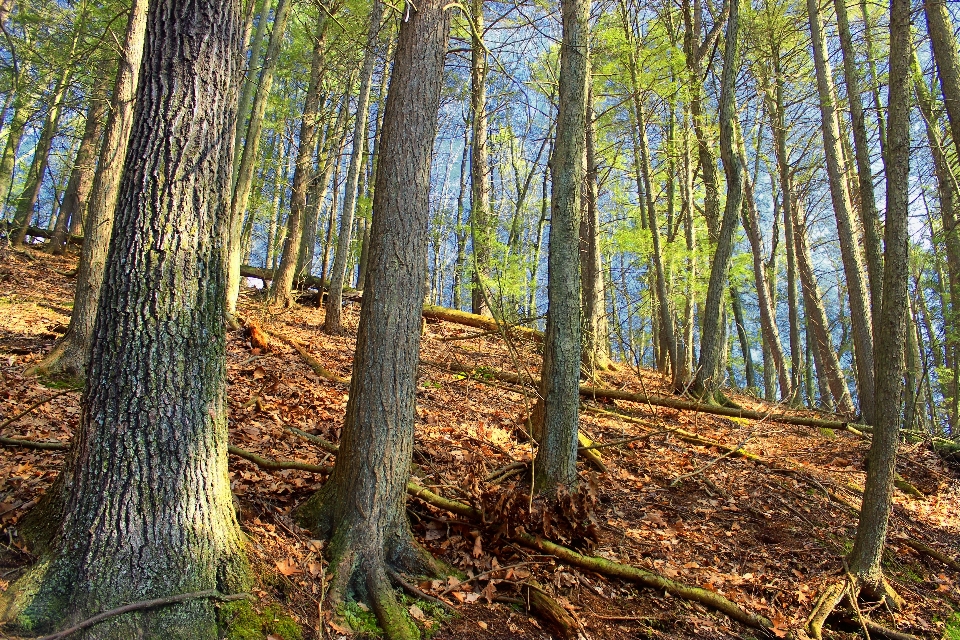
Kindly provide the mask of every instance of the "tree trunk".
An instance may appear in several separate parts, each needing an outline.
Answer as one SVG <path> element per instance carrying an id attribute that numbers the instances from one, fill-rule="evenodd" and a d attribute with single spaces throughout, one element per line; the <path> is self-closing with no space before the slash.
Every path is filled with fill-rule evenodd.
<path id="1" fill-rule="evenodd" d="M 107 111 L 106 88 L 104 84 L 105 73 L 98 82 L 99 86 L 92 91 L 84 125 L 84 132 L 76 156 L 68 185 L 49 247 L 56 256 L 65 252 L 70 227 L 82 229 L 82 223 L 77 225 L 76 220 L 82 220 L 86 214 L 87 205 L 95 174 L 97 153 L 104 128 L 104 117 Z"/>
<path id="2" fill-rule="evenodd" d="M 71 377 L 84 377 L 92 337 L 119 190 L 131 131 L 137 86 L 144 49 L 144 36 L 146 28 L 147 0 L 135 0 L 131 7 L 122 54 L 119 59 L 116 79 L 107 123 L 84 225 L 84 240 L 79 263 L 73 310 L 67 332 L 38 367 L 38 371 L 50 374 L 61 373 Z"/>
<path id="3" fill-rule="evenodd" d="M 872 318 L 868 301 L 868 293 L 858 235 L 854 220 L 842 162 L 843 157 L 836 98 L 831 69 L 827 58 L 826 43 L 821 23 L 819 6 L 817 0 L 807 0 L 807 4 L 813 47 L 822 122 L 823 141 L 832 201 L 836 220 L 841 254 L 848 290 L 855 347 L 854 351 L 858 385 L 858 400 L 865 422 L 873 425 L 875 413 Z"/>
<path id="4" fill-rule="evenodd" d="M 821 364 L 818 368 L 818 377 L 821 381 L 825 380 L 838 409 L 849 416 L 853 415 L 855 411 L 846 381 L 829 333 L 829 326 L 823 304 L 823 298 L 816 280 L 807 240 L 806 230 L 798 207 L 794 205 L 791 223 L 798 270 L 801 282 L 806 314 L 807 325 L 814 342 L 815 360 Z"/>
<path id="5" fill-rule="evenodd" d="M 483 290 L 489 275 L 493 237 L 489 174 L 489 159 L 487 141 L 488 120 L 487 115 L 486 84 L 489 67 L 486 46 L 483 41 L 484 25 L 483 0 L 471 0 L 471 106 L 472 140 L 470 162 L 471 191 L 470 226 L 473 248 L 473 269 L 471 295 L 472 312 L 480 315 L 489 313 Z"/>
<path id="6" fill-rule="evenodd" d="M 466 187 L 469 153 L 469 128 L 465 126 L 464 133 L 463 149 L 460 168 L 459 189 L 457 201 L 457 213 L 455 234 L 456 246 L 456 255 L 453 267 L 452 300 L 452 308 L 459 311 L 463 307 L 462 294 L 462 282 L 466 261 L 466 241 L 467 237 L 466 224 L 464 220 Z"/>
<path id="7" fill-rule="evenodd" d="M 22 81 L 26 76 L 26 69 L 21 65 L 21 72 L 14 86 L 13 111 L 8 128 L 7 136 L 2 157 L 0 157 L 0 211 L 8 201 L 11 189 L 17 154 L 22 140 L 26 124 L 30 115 L 28 107 L 30 97 L 29 92 L 23 89 Z"/>
<path id="8" fill-rule="evenodd" d="M 874 319 L 879 314 L 882 289 L 883 249 L 881 235 L 881 226 L 875 198 L 869 143 L 863 106 L 861 99 L 861 90 L 854 46 L 847 15 L 847 0 L 834 0 L 838 24 L 844 67 L 844 79 L 847 89 L 847 99 L 851 117 L 859 193 L 861 221 L 864 232 L 863 239 L 870 289 L 871 314 Z"/>
<path id="9" fill-rule="evenodd" d="M 742 305 L 740 301 L 739 293 L 735 287 L 730 287 L 731 304 L 734 316 L 734 319 L 744 361 L 746 386 L 748 390 L 756 391 L 757 389 L 752 355 L 747 334 Z"/>
<path id="10" fill-rule="evenodd" d="M 563 34 L 560 52 L 559 101 L 556 138 L 550 164 L 552 183 L 548 265 L 548 309 L 542 372 L 543 416 L 536 435 L 539 444 L 534 466 L 534 489 L 549 495 L 561 487 L 575 488 L 577 479 L 576 468 L 579 422 L 579 378 L 581 358 L 581 342 L 580 277 L 578 259 L 578 233 L 582 182 L 585 174 L 585 140 L 589 70 L 589 25 L 590 0 L 560 0 Z"/>
<path id="11" fill-rule="evenodd" d="M 297 511 L 300 522 L 331 541 L 327 549 L 332 577 L 328 597 L 334 612 L 351 592 L 361 594 L 369 601 L 387 636 L 393 640 L 419 637 L 396 600 L 386 572 L 388 564 L 415 575 L 439 573 L 438 563 L 417 545 L 410 530 L 404 507 L 413 449 L 416 380 L 428 239 L 429 181 L 450 15 L 442 0 L 422 0 L 401 25 L 385 112 L 381 157 L 373 208 L 369 270 L 361 312 L 353 374 L 339 454 L 329 481 Z"/>
<path id="12" fill-rule="evenodd" d="M 23 189 L 16 201 L 15 213 L 12 223 L 13 232 L 11 238 L 14 245 L 20 245 L 25 241 L 28 227 L 31 223 L 49 161 L 50 153 L 63 110 L 65 96 L 73 73 L 73 66 L 68 64 L 62 71 L 51 93 L 46 99 L 50 105 L 35 147 L 31 164 L 26 176 Z M 77 44 L 79 31 L 77 29 L 69 57 L 72 58 Z"/>
<path id="13" fill-rule="evenodd" d="M 323 331 L 331 335 L 338 335 L 344 332 L 341 320 L 342 290 L 346 275 L 348 257 L 350 253 L 359 178 L 363 159 L 366 149 L 371 87 L 377 52 L 377 47 L 383 12 L 383 4 L 378 0 L 374 0 L 369 18 L 369 24 L 354 126 L 352 150 L 344 192 L 343 208 L 341 214 L 337 246 L 334 256 L 334 262 L 330 275 Z"/>
<path id="14" fill-rule="evenodd" d="M 225 258 L 221 240 L 226 230 L 232 118 L 240 49 L 236 1 L 154 2 L 149 17 L 149 43 L 137 100 L 129 163 L 125 165 L 90 361 L 90 377 L 83 397 L 81 423 L 60 485 L 66 488 L 65 509 L 52 547 L 34 568 L 0 599 L 0 617 L 37 632 L 61 628 L 131 601 L 209 590 L 227 594 L 248 589 L 250 582 L 243 541 L 234 511 L 227 469 L 227 412 L 223 300 Z M 216 609 L 208 598 L 112 618 L 84 634 L 90 638 L 152 638 L 213 640 L 219 637 Z"/>
<path id="15" fill-rule="evenodd" d="M 291 292 L 300 254 L 303 231 L 302 223 L 307 203 L 307 190 L 314 173 L 314 157 L 319 126 L 319 112 L 326 47 L 325 37 L 327 21 L 325 11 L 319 10 L 311 64 L 310 76 L 300 128 L 290 204 L 290 212 L 287 223 L 287 231 L 283 246 L 282 258 L 275 278 L 271 285 L 269 300 L 271 304 L 289 308 L 293 303 Z"/>
<path id="16" fill-rule="evenodd" d="M 881 560 L 891 510 L 901 418 L 901 405 L 903 390 L 905 336 L 907 323 L 909 264 L 909 215 L 910 97 L 910 59 L 912 49 L 909 0 L 891 0 L 888 126 L 886 152 L 886 181 L 885 252 L 882 308 L 877 329 L 876 372 L 876 393 L 877 405 L 861 511 L 854 545 L 849 557 L 851 571 L 872 597 L 886 596 L 887 603 L 895 607 L 903 603 L 883 579 Z"/>
<path id="17" fill-rule="evenodd" d="M 582 286 L 581 296 L 583 311 L 583 363 L 588 374 L 593 377 L 597 369 L 606 370 L 609 364 L 609 339 L 606 310 L 602 261 L 598 235 L 599 221 L 597 202 L 597 166 L 595 152 L 595 131 L 591 101 L 589 97 L 586 127 L 586 142 L 585 207 L 580 223 L 580 255 Z"/>
<path id="18" fill-rule="evenodd" d="M 776 319 L 776 305 L 773 299 L 773 294 L 767 279 L 767 274 L 764 262 L 765 251 L 751 179 L 746 178 L 744 182 L 745 189 L 744 204 L 742 211 L 743 225 L 752 249 L 754 272 L 754 280 L 757 292 L 764 349 L 768 350 L 775 368 L 782 399 L 787 400 L 791 397 L 792 391 L 791 377 L 789 373 Z M 741 148 L 740 163 L 745 163 L 745 155 Z"/>
<path id="19" fill-rule="evenodd" d="M 255 169 L 255 161 L 259 152 L 260 134 L 264 116 L 288 20 L 292 0 L 278 0 L 273 26 L 264 60 L 259 83 L 253 101 L 249 123 L 246 130 L 239 163 L 234 169 L 235 174 L 231 205 L 231 224 L 228 238 L 229 256 L 226 311 L 230 319 L 236 314 L 236 305 L 239 294 L 240 280 L 239 270 L 242 259 L 242 244 L 241 239 L 244 213 L 247 207 Z M 265 8 L 269 4 L 270 0 L 265 0 Z M 254 42 L 254 48 L 259 44 L 259 40 Z"/>
<path id="20" fill-rule="evenodd" d="M 706 300 L 702 309 L 701 344 L 698 371 L 690 387 L 690 392 L 711 402 L 724 400 L 719 392 L 723 369 L 721 362 L 725 345 L 723 318 L 724 314 L 724 294 L 726 290 L 733 245 L 733 237 L 744 202 L 744 170 L 738 155 L 734 151 L 736 126 L 735 91 L 736 72 L 738 67 L 739 0 L 731 0 L 727 29 L 721 85 L 720 110 L 720 133 L 721 155 L 727 182 L 727 194 L 724 213 L 716 243 L 716 248 L 712 263 Z"/>

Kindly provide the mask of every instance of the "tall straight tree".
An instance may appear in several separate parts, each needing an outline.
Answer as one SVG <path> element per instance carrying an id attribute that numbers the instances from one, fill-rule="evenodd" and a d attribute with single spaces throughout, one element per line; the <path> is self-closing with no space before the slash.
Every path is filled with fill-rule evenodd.
<path id="1" fill-rule="evenodd" d="M 828 59 L 818 0 L 807 0 L 807 4 L 820 105 L 823 145 L 831 196 L 835 217 L 851 312 L 859 406 L 866 423 L 873 424 L 875 413 L 872 316 L 869 301 L 868 290 L 856 221 L 854 219 L 845 170 L 836 94 L 830 65 Z"/>
<path id="2" fill-rule="evenodd" d="M 32 570 L 0 598 L 0 619 L 36 631 L 60 629 L 126 603 L 200 591 L 229 594 L 249 587 L 249 572 L 231 496 L 227 466 L 227 407 L 223 310 L 225 271 L 224 237 L 229 216 L 230 158 L 240 52 L 238 3 L 219 0 L 158 0 L 150 4 L 147 43 L 128 160 L 125 164 L 90 361 L 90 376 L 83 396 L 81 420 L 61 483 L 67 489 L 64 512 L 48 552 Z M 206 596 L 171 606 L 115 616 L 97 626 L 89 638 L 155 638 L 211 640 L 221 637 L 214 605 Z"/>
<path id="3" fill-rule="evenodd" d="M 736 114 L 735 103 L 736 73 L 739 66 L 738 37 L 740 0 L 731 0 L 726 32 L 720 103 L 720 134 L 721 156 L 727 182 L 727 194 L 724 212 L 716 242 L 716 248 L 712 264 L 706 300 L 702 311 L 701 344 L 698 370 L 690 387 L 690 393 L 712 403 L 716 401 L 725 402 L 719 391 L 720 380 L 723 370 L 721 363 L 725 346 L 723 326 L 724 304 L 733 245 L 733 235 L 737 226 L 744 200 L 745 182 L 744 169 L 735 150 Z"/>
<path id="4" fill-rule="evenodd" d="M 38 372 L 53 374 L 62 373 L 72 377 L 82 377 L 85 372 L 103 280 L 104 268 L 114 221 L 114 216 L 132 125 L 136 93 L 143 54 L 146 26 L 147 0 L 132 0 L 123 49 L 118 62 L 118 69 L 107 123 L 84 225 L 84 242 L 81 253 L 71 321 L 65 334 L 37 368 Z"/>
<path id="5" fill-rule="evenodd" d="M 368 271 L 360 317 L 354 367 L 339 454 L 329 481 L 297 511 L 300 522 L 331 541 L 326 551 L 332 576 L 328 596 L 331 611 L 337 612 L 349 595 L 358 594 L 370 604 L 390 640 L 404 640 L 420 637 L 397 601 L 388 577 L 389 566 L 416 575 L 437 574 L 442 567 L 414 541 L 405 510 L 406 490 L 413 453 L 416 381 L 427 258 L 431 163 L 450 20 L 446 0 L 422 0 L 410 6 L 406 20 L 401 21 L 384 118 L 374 200 Z"/>
<path id="6" fill-rule="evenodd" d="M 581 212 L 581 190 L 585 174 L 585 142 L 589 72 L 589 22 L 590 0 L 561 0 L 562 38 L 560 53 L 559 102 L 556 135 L 550 166 L 552 184 L 548 263 L 548 308 L 544 347 L 542 382 L 543 411 L 542 424 L 537 426 L 538 438 L 534 483 L 536 490 L 548 495 L 561 487 L 575 488 L 577 479 L 576 467 L 579 421 L 579 383 L 581 359 L 581 326 L 579 254 L 579 219 Z"/>
<path id="7" fill-rule="evenodd" d="M 325 38 L 327 21 L 324 9 L 318 9 L 317 27 L 314 39 L 309 83 L 305 100 L 299 135 L 286 236 L 284 240 L 282 258 L 271 286 L 270 299 L 273 304 L 287 307 L 292 305 L 291 291 L 298 262 L 303 232 L 303 220 L 307 205 L 307 190 L 314 173 L 314 158 L 319 130 L 320 103 L 326 48 Z"/>
<path id="8" fill-rule="evenodd" d="M 255 160 L 259 153 L 260 135 L 275 72 L 291 8 L 291 0 L 278 0 L 273 25 L 260 76 L 260 81 L 254 94 L 249 121 L 246 126 L 242 151 L 234 151 L 235 162 L 231 205 L 232 217 L 229 237 L 230 257 L 228 272 L 226 311 L 231 322 L 235 314 L 241 279 L 240 268 L 242 257 L 242 241 L 243 217 L 248 204 L 255 168 Z M 236 126 L 242 128 L 243 123 L 237 121 Z M 271 0 L 265 0 L 266 7 Z"/>
<path id="9" fill-rule="evenodd" d="M 371 10 L 362 69 L 360 91 L 357 102 L 357 110 L 354 123 L 353 144 L 346 182 L 337 244 L 331 274 L 325 311 L 324 332 L 335 335 L 343 332 L 341 320 L 342 292 L 345 280 L 348 254 L 349 253 L 357 199 L 357 192 L 367 138 L 370 98 L 373 75 L 377 57 L 377 47 L 383 12 L 383 4 L 378 0 L 374 0 Z"/>
<path id="10" fill-rule="evenodd" d="M 473 248 L 473 261 L 471 299 L 472 313 L 484 314 L 489 312 L 483 289 L 489 273 L 493 238 L 489 175 L 488 122 L 486 88 L 489 66 L 487 49 L 483 39 L 484 29 L 483 0 L 471 0 L 470 8 L 471 32 L 471 121 L 472 127 L 470 161 L 471 195 L 470 214 L 470 226 Z"/>
<path id="11" fill-rule="evenodd" d="M 876 331 L 876 398 L 875 427 L 868 458 L 868 468 L 856 537 L 849 558 L 851 571 L 869 595 L 876 599 L 884 597 L 888 605 L 899 607 L 903 602 L 883 578 L 881 561 L 891 509 L 904 394 L 913 394 L 913 389 L 904 389 L 904 360 L 909 302 L 908 291 L 909 271 L 909 223 L 910 113 L 912 40 L 910 22 L 911 0 L 890 0 L 890 43 L 887 138 L 886 143 L 886 182 L 885 251 L 882 306 Z"/>

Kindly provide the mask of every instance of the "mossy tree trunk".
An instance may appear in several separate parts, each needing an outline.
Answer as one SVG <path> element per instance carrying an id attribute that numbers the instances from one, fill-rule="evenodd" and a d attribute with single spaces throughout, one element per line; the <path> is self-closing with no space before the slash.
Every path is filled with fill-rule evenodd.
<path id="1" fill-rule="evenodd" d="M 534 483 L 538 491 L 548 494 L 561 487 L 575 487 L 577 479 L 576 467 L 579 421 L 579 381 L 581 361 L 581 326 L 579 254 L 579 220 L 581 212 L 581 188 L 585 174 L 585 142 L 589 71 L 589 22 L 590 0 L 561 0 L 563 31 L 560 57 L 559 100 L 556 138 L 550 164 L 552 184 L 548 263 L 548 309 L 544 346 L 542 385 L 543 406 L 542 423 L 537 425 L 535 435 L 539 444 L 534 467 Z"/>
<path id="2" fill-rule="evenodd" d="M 415 543 L 405 513 L 405 492 L 410 470 L 414 436 L 416 376 L 428 241 L 430 171 L 450 17 L 443 0 L 422 0 L 401 24 L 385 111 L 371 229 L 368 272 L 360 318 L 354 368 L 339 454 L 329 482 L 297 511 L 300 522 L 331 541 L 327 549 L 333 576 L 328 596 L 333 614 L 349 598 L 370 602 L 389 638 L 414 638 L 416 632 L 398 604 L 387 577 L 388 565 L 415 574 L 437 574 L 441 566 Z"/>
<path id="3" fill-rule="evenodd" d="M 0 598 L 0 618 L 34 631 L 61 628 L 127 602 L 214 589 L 226 594 L 247 589 L 249 577 L 241 535 L 234 513 L 227 469 L 227 409 L 223 311 L 226 257 L 223 240 L 227 232 L 231 145 L 241 37 L 237 2 L 158 0 L 150 5 L 142 81 L 139 86 L 129 154 L 124 170 L 93 339 L 88 382 L 83 398 L 81 423 L 61 483 L 66 489 L 62 522 L 41 561 Z M 114 617 L 88 631 L 84 638 L 150 638 L 203 640 L 219 638 L 215 607 L 202 598 L 169 607 Z"/>

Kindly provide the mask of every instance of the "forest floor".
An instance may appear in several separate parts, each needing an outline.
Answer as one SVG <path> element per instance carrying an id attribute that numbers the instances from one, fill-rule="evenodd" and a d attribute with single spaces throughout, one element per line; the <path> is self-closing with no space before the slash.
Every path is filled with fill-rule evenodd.
<path id="1" fill-rule="evenodd" d="M 857 519 L 845 502 L 858 505 L 868 441 L 851 434 L 619 402 L 602 404 L 585 399 L 581 430 L 601 444 L 640 438 L 601 450 L 608 471 L 598 474 L 579 462 L 584 482 L 596 487 L 599 542 L 591 554 L 645 568 L 679 581 L 709 589 L 776 623 L 775 635 L 805 638 L 803 624 L 822 588 L 844 576 L 842 557 L 851 547 Z M 412 498 L 407 503 L 414 531 L 423 546 L 470 577 L 503 567 L 444 595 L 458 613 L 440 622 L 430 619 L 427 605 L 410 610 L 439 639 L 554 638 L 548 624 L 515 605 L 492 602 L 498 596 L 519 599 L 518 583 L 534 579 L 580 623 L 585 638 L 750 638 L 758 633 L 698 604 L 576 568 L 498 538 L 493 527 L 484 528 Z M 479 506 L 482 492 L 525 505 L 521 476 L 490 486 L 482 478 L 514 461 L 529 461 L 532 447 L 520 436 L 532 401 L 529 390 L 493 380 L 478 379 L 423 365 L 418 378 L 415 479 L 440 494 Z M 869 613 L 878 623 L 926 638 L 960 638 L 960 573 L 906 546 L 906 535 L 955 558 L 960 554 L 960 474 L 921 443 L 901 445 L 898 472 L 924 494 L 920 499 L 897 490 L 884 569 L 908 606 L 896 615 L 876 609 Z M 231 444 L 268 458 L 327 464 L 331 455 L 284 428 L 290 426 L 337 441 L 343 421 L 348 386 L 319 377 L 287 343 L 275 338 L 269 351 L 258 351 L 238 330 L 227 337 Z M 322 484 L 324 475 L 296 470 L 269 471 L 231 455 L 231 479 L 258 579 L 255 608 L 278 605 L 301 626 L 304 638 L 324 637 L 320 619 L 325 570 L 320 544 L 294 522 L 290 512 Z M 69 322 L 75 260 L 22 251 L 6 254 L 0 265 L 0 422 L 53 393 L 49 382 L 23 374 L 45 354 Z M 0 456 L 0 591 L 34 558 L 15 536 L 18 521 L 55 479 L 64 457 L 61 452 L 6 447 Z M 329 370 L 344 378 L 350 376 L 359 305 L 347 305 L 344 317 L 351 334 L 339 338 L 322 335 L 323 310 L 307 307 L 271 313 L 249 288 L 241 298 L 241 311 L 272 334 L 295 338 Z M 423 336 L 421 359 L 516 372 L 517 363 L 535 376 L 541 363 L 534 344 L 517 342 L 513 357 L 500 339 L 457 324 L 427 322 Z M 67 442 L 80 419 L 78 392 L 59 396 L 9 425 L 0 436 Z M 657 372 L 626 370 L 602 375 L 600 385 L 653 394 L 668 394 L 666 383 Z M 678 438 L 677 429 L 747 450 L 770 461 L 766 466 Z M 860 638 L 857 626 L 833 624 L 831 638 Z M 738 403 L 760 410 L 772 408 L 750 396 L 733 394 Z M 434 596 L 455 583 L 424 582 L 419 587 Z"/>

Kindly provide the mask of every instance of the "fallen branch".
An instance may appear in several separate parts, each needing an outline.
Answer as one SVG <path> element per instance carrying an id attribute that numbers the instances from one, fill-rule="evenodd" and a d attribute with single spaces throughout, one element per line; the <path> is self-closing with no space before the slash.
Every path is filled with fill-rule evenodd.
<path id="1" fill-rule="evenodd" d="M 723 447 L 728 450 L 720 456 L 710 461 L 698 469 L 686 474 L 679 476 L 671 482 L 670 486 L 674 487 L 684 480 L 701 474 L 711 467 L 723 460 L 731 456 L 746 452 L 743 448 L 750 439 L 752 439 L 752 434 L 735 448 Z"/>
<path id="2" fill-rule="evenodd" d="M 518 542 L 542 552 L 551 554 L 570 564 L 608 576 L 619 578 L 661 591 L 665 591 L 680 598 L 697 602 L 722 613 L 735 620 L 753 628 L 764 629 L 772 628 L 772 623 L 767 618 L 745 611 L 735 603 L 715 592 L 674 581 L 652 572 L 628 565 L 598 557 L 583 555 L 553 542 L 525 533 L 518 533 L 513 536 Z"/>
<path id="3" fill-rule="evenodd" d="M 284 425 L 284 427 L 287 431 L 318 445 L 323 449 L 329 453 L 336 455 L 339 451 L 339 447 L 331 442 L 319 436 L 311 434 L 289 425 Z"/>
<path id="4" fill-rule="evenodd" d="M 905 537 L 897 539 L 921 554 L 926 555 L 937 560 L 960 572 L 960 562 L 916 540 Z"/>
<path id="5" fill-rule="evenodd" d="M 53 400 L 69 393 L 80 391 L 80 389 L 71 387 L 40 400 L 31 405 L 27 408 L 0 423 L 0 431 L 1 431 L 11 424 L 35 410 L 41 406 L 48 403 Z"/>
<path id="6" fill-rule="evenodd" d="M 212 589 L 204 591 L 182 594 L 132 603 L 103 612 L 60 632 L 40 638 L 38 640 L 60 640 L 80 631 L 84 630 L 110 618 L 127 613 L 155 608 L 200 599 L 212 599 L 222 602 L 227 602 L 253 598 L 249 593 L 243 593 L 226 595 Z"/>
<path id="7" fill-rule="evenodd" d="M 69 443 L 54 441 L 33 441 L 24 439 L 14 438 L 0 437 L 0 445 L 9 446 L 16 446 L 29 449 L 62 451 L 71 448 Z"/>
<path id="8" fill-rule="evenodd" d="M 332 472 L 332 465 L 316 465 L 295 461 L 289 461 L 275 460 L 261 456 L 232 445 L 228 445 L 228 452 L 232 455 L 245 459 L 253 463 L 262 468 L 270 470 L 282 470 L 289 469 L 328 474 Z"/>
<path id="9" fill-rule="evenodd" d="M 758 411 L 703 404 L 664 396 L 657 396 L 585 385 L 580 385 L 580 394 L 586 397 L 625 401 L 686 411 L 695 411 L 728 417 L 756 420 L 763 420 L 792 425 L 848 431 L 852 428 L 848 422 L 781 413 L 767 413 Z M 538 380 L 524 380 L 513 373 L 485 368 L 478 375 L 516 384 L 539 384 Z M 455 362 L 441 363 L 424 361 L 440 368 L 461 373 L 474 373 L 475 369 Z M 855 425 L 857 429 L 864 429 L 865 425 Z"/>
<path id="10" fill-rule="evenodd" d="M 525 594 L 530 610 L 557 630 L 565 640 L 574 640 L 584 637 L 580 630 L 581 626 L 571 615 L 568 611 L 561 606 L 556 600 L 544 591 L 540 585 L 534 582 L 525 583 Z"/>
<path id="11" fill-rule="evenodd" d="M 275 332 L 275 335 L 294 349 L 305 363 L 320 377 L 330 381 L 342 384 L 350 385 L 350 378 L 344 378 L 325 368 L 320 361 L 310 354 L 304 345 L 297 340 L 280 332 Z"/>
<path id="12" fill-rule="evenodd" d="M 439 320 L 472 327 L 494 333 L 499 333 L 500 329 L 497 322 L 494 318 L 433 305 L 424 305 L 423 314 L 424 318 Z M 525 338 L 537 342 L 543 342 L 543 333 L 534 329 L 518 325 L 509 325 L 505 323 L 501 323 L 507 334 L 512 337 Z"/>
<path id="13" fill-rule="evenodd" d="M 449 612 L 455 612 L 456 610 L 453 606 L 437 597 L 432 596 L 426 593 L 410 582 L 405 579 L 402 575 L 388 567 L 387 572 L 391 579 L 399 586 L 415 597 L 439 605 Z"/>

